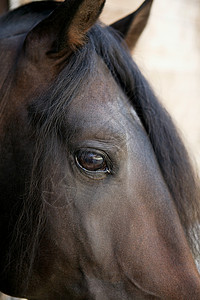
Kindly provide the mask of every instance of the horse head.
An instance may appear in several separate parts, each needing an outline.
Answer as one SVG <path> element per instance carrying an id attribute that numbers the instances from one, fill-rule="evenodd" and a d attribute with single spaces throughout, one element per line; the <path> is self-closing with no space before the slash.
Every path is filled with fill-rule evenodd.
<path id="1" fill-rule="evenodd" d="M 0 289 L 5 293 L 34 300 L 71 299 L 200 299 L 200 279 L 193 259 L 189 234 L 194 221 L 198 221 L 197 186 L 186 151 L 169 116 L 157 100 L 147 82 L 128 53 L 128 49 L 133 49 L 147 22 L 152 2 L 148 0 L 135 12 L 110 26 L 102 25 L 98 20 L 105 0 L 67 0 L 62 3 L 44 2 L 27 5 L 2 17 L 0 23 L 3 28 L 0 32 L 0 44 L 2 65 L 0 76 L 1 97 L 0 102 L 1 117 L 0 122 L 0 192 L 1 196 L 0 207 Z"/>

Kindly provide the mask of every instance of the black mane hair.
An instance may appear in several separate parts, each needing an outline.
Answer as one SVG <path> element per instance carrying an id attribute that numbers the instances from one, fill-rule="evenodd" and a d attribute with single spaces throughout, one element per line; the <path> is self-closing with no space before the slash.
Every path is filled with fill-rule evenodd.
<path id="1" fill-rule="evenodd" d="M 199 238 L 198 226 L 200 219 L 199 188 L 197 178 L 190 161 L 188 154 L 170 117 L 166 111 L 158 101 L 147 82 L 126 50 L 126 47 L 120 37 L 109 27 L 97 24 L 89 31 L 85 45 L 72 54 L 66 66 L 60 73 L 58 77 L 49 89 L 32 103 L 29 109 L 30 126 L 35 128 L 35 136 L 37 136 L 31 182 L 27 189 L 28 196 L 24 198 L 24 208 L 20 217 L 16 231 L 13 235 L 15 240 L 21 240 L 23 252 L 21 260 L 25 259 L 30 262 L 30 272 L 37 252 L 37 246 L 39 242 L 42 230 L 45 226 L 45 201 L 43 191 L 45 187 L 49 188 L 47 167 L 49 158 L 53 156 L 56 160 L 56 155 L 59 145 L 59 141 L 66 133 L 66 129 L 64 128 L 66 113 L 69 103 L 83 88 L 85 83 L 95 71 L 95 63 L 97 55 L 101 57 L 105 63 L 118 84 L 130 100 L 145 129 L 153 148 L 163 177 L 174 201 L 178 213 L 187 238 L 194 255 L 197 256 L 199 252 L 199 246 L 198 242 Z M 30 237 L 30 240 L 23 242 L 23 235 Z M 12 245 L 13 252 L 16 248 Z"/>

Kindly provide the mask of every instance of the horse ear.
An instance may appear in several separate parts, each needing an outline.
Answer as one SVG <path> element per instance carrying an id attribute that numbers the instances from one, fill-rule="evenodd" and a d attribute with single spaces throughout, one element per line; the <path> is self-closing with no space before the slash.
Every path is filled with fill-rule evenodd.
<path id="1" fill-rule="evenodd" d="M 59 57 L 68 54 L 73 51 L 84 43 L 87 31 L 92 27 L 97 20 L 101 12 L 105 2 L 105 0 L 66 0 L 62 3 L 59 3 L 57 8 L 45 19 L 35 26 L 28 34 L 26 38 L 24 43 L 25 53 L 30 56 L 35 61 L 43 59 L 44 55 L 52 57 L 52 56 Z"/>
<path id="2" fill-rule="evenodd" d="M 153 0 L 146 0 L 136 11 L 111 25 L 110 26 L 117 30 L 119 32 L 120 32 L 127 44 L 130 51 L 134 48 L 148 21 L 152 4 Z"/>

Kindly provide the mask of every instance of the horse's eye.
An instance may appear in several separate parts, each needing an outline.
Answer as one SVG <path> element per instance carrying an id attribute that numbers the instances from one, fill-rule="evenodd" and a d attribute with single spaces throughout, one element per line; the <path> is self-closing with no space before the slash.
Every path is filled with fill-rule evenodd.
<path id="1" fill-rule="evenodd" d="M 109 170 L 105 156 L 101 153 L 97 152 L 93 150 L 89 150 L 83 149 L 85 150 L 79 150 L 76 154 L 75 156 L 77 164 L 83 169 L 87 171 L 94 172 L 100 172 L 109 173 Z"/>

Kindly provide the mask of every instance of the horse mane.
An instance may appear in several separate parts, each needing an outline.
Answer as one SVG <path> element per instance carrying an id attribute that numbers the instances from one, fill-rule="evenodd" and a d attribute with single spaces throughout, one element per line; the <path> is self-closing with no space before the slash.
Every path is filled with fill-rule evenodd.
<path id="1" fill-rule="evenodd" d="M 179 133 L 167 111 L 158 100 L 147 81 L 141 73 L 126 49 L 126 47 L 113 29 L 108 27 L 105 35 L 102 40 L 99 38 L 100 34 L 96 33 L 93 38 L 98 45 L 97 52 L 103 59 L 118 83 L 131 102 L 145 129 L 151 143 L 164 180 L 173 199 L 182 225 L 187 239 L 195 258 L 199 255 L 200 247 L 200 234 L 199 230 L 200 214 L 200 191 L 199 178 L 181 138 Z M 111 39 L 111 35 L 115 37 Z M 114 42 L 112 46 L 111 40 Z"/>
<path id="2" fill-rule="evenodd" d="M 199 254 L 200 244 L 199 234 L 200 212 L 198 179 L 191 164 L 189 156 L 169 115 L 159 102 L 149 85 L 128 53 L 120 37 L 111 28 L 97 23 L 88 33 L 85 45 L 70 56 L 68 62 L 49 89 L 32 102 L 28 109 L 29 113 L 30 127 L 34 128 L 37 139 L 30 183 L 27 187 L 27 193 L 24 197 L 24 206 L 11 242 L 10 256 L 15 249 L 15 242 L 21 241 L 21 262 L 25 259 L 30 264 L 30 274 L 42 233 L 45 228 L 45 196 L 43 191 L 50 188 L 48 180 L 48 158 L 53 157 L 59 160 L 57 156 L 60 141 L 66 144 L 68 133 L 66 127 L 66 113 L 69 104 L 84 86 L 87 80 L 95 71 L 96 54 L 102 58 L 116 81 L 130 100 L 146 131 L 151 143 L 164 180 L 170 192 L 192 251 L 195 257 Z M 26 5 L 27 11 L 30 15 L 35 4 Z M 41 9 L 37 20 L 39 20 L 47 14 Z M 19 11 L 16 11 L 16 17 L 12 11 L 13 19 L 17 17 Z M 55 5 L 51 2 L 46 2 L 50 5 Z"/>

